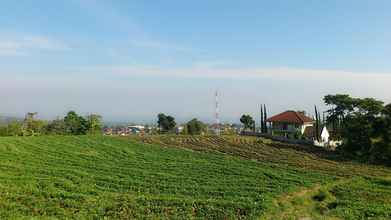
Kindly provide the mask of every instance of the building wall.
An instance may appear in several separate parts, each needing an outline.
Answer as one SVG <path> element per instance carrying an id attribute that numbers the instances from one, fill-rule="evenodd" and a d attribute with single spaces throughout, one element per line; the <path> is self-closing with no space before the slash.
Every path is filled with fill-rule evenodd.
<path id="1" fill-rule="evenodd" d="M 275 122 L 271 124 L 271 134 L 277 136 L 281 136 L 285 137 L 291 134 L 293 134 L 300 130 L 301 129 L 301 125 L 299 124 L 291 123 Z"/>
<path id="2" fill-rule="evenodd" d="M 308 127 L 314 126 L 314 123 L 312 122 L 306 122 L 308 123 L 304 123 L 301 127 L 301 134 L 304 134 L 305 129 Z"/>
<path id="3" fill-rule="evenodd" d="M 313 122 L 301 124 L 292 123 L 274 122 L 271 125 L 271 130 L 273 135 L 274 135 L 282 134 L 282 136 L 286 136 L 288 134 L 292 134 L 298 132 L 299 132 L 302 134 L 304 134 L 305 128 L 313 126 Z"/>
<path id="4" fill-rule="evenodd" d="M 288 123 L 277 122 L 273 122 L 271 128 L 272 126 L 272 130 L 278 130 L 282 131 L 293 132 L 297 130 L 298 128 L 299 130 L 300 125 L 296 124 Z"/>

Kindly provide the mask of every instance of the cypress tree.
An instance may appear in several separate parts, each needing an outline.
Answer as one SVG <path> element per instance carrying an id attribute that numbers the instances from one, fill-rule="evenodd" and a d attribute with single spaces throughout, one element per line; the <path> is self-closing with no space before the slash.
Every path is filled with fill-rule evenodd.
<path id="1" fill-rule="evenodd" d="M 319 116 L 317 109 L 316 104 L 315 107 L 315 121 L 316 119 L 315 124 L 315 137 L 318 142 L 320 140 L 319 135 L 319 121 L 318 114 Z"/>
<path id="2" fill-rule="evenodd" d="M 321 129 L 322 123 L 320 113 L 321 112 L 318 112 L 318 116 L 316 117 L 318 117 L 317 122 L 318 120 L 318 127 L 319 131 L 318 136 L 320 142 L 321 139 L 321 131 L 322 127 Z"/>
<path id="3" fill-rule="evenodd" d="M 265 130 L 266 129 L 262 126 L 264 125 L 263 118 L 263 112 L 262 103 L 261 105 L 261 132 L 262 134 Z"/>
<path id="4" fill-rule="evenodd" d="M 267 113 L 266 106 L 264 103 L 264 111 L 263 109 L 264 115 L 264 121 L 263 119 L 264 123 L 264 133 L 267 133 L 268 132 L 267 125 Z"/>

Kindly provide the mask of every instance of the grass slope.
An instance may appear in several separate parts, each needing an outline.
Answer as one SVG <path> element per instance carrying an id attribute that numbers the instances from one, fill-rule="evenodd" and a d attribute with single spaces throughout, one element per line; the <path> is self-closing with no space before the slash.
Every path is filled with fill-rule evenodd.
<path id="1" fill-rule="evenodd" d="M 66 218 L 137 218 L 157 217 L 162 218 L 212 218 L 216 219 L 245 217 L 254 218 L 262 214 L 275 196 L 300 186 L 308 186 L 329 177 L 315 172 L 310 173 L 296 169 L 269 164 L 260 164 L 256 162 L 224 155 L 199 153 L 181 149 L 165 148 L 115 138 L 79 136 L 81 137 L 33 137 L 29 138 L 13 137 L 0 139 L 0 219 L 29 217 Z"/>
<path id="2" fill-rule="evenodd" d="M 274 199 L 273 203 L 260 218 L 265 219 L 364 219 L 391 219 L 391 169 L 386 167 L 368 165 L 345 161 L 333 152 L 310 146 L 289 145 L 258 138 L 233 136 L 217 137 L 158 136 L 137 138 L 140 142 L 157 144 L 161 146 L 191 149 L 196 151 L 220 153 L 242 157 L 256 161 L 260 164 L 276 164 L 280 167 L 293 168 L 309 173 L 320 173 L 325 176 L 334 178 L 330 182 L 329 178 L 310 187 L 303 187 L 294 192 L 284 193 Z"/>
<path id="3" fill-rule="evenodd" d="M 390 197 L 391 191 L 390 170 L 386 168 L 361 165 L 330 160 L 332 153 L 296 146 L 283 145 L 254 138 L 238 137 L 210 137 L 160 136 L 144 138 L 120 138 L 84 136 L 70 137 L 14 137 L 0 138 L 0 219 L 29 218 L 49 219 L 56 218 L 91 219 L 95 218 L 124 219 L 134 218 L 201 219 L 231 219 L 242 218 L 255 219 L 259 218 L 274 219 L 279 212 L 282 219 L 293 219 L 310 216 L 314 219 L 334 218 L 363 219 L 373 216 L 377 219 L 386 219 L 391 217 Z M 298 207 L 302 212 L 292 212 Z M 316 196 L 323 193 L 327 196 Z"/>

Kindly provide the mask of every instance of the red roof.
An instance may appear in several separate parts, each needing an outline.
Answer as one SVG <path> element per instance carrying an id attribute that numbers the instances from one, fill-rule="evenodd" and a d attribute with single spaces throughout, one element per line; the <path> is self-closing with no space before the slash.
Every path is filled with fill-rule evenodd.
<path id="1" fill-rule="evenodd" d="M 274 116 L 267 119 L 267 122 L 279 122 L 294 123 L 301 124 L 314 121 L 313 119 L 309 117 L 304 115 L 305 114 L 301 112 L 291 111 L 287 111 L 285 112 L 284 112 Z"/>

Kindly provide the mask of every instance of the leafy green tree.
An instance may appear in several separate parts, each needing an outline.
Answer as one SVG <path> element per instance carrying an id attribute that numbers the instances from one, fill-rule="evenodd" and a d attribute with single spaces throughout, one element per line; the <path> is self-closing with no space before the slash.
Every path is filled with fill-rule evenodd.
<path id="1" fill-rule="evenodd" d="M 382 112 L 382 116 L 376 119 L 374 123 L 374 128 L 375 138 L 380 141 L 375 142 L 373 147 L 371 150 L 371 160 L 374 161 L 385 163 L 389 165 L 391 165 L 391 104 L 387 104 L 383 109 Z"/>
<path id="2" fill-rule="evenodd" d="M 354 105 L 357 109 L 359 114 L 364 115 L 367 117 L 373 118 L 381 114 L 384 108 L 384 102 L 377 100 L 373 98 L 366 98 L 362 99 L 355 99 L 355 101 Z"/>
<path id="3" fill-rule="evenodd" d="M 173 131 L 176 125 L 175 118 L 169 115 L 166 115 L 162 113 L 158 114 L 158 125 L 160 129 L 161 132 L 168 132 Z"/>
<path id="4" fill-rule="evenodd" d="M 247 129 L 249 129 L 254 130 L 255 128 L 255 122 L 253 118 L 249 115 L 244 114 L 244 115 L 241 116 L 240 121 L 244 126 L 245 131 Z"/>
<path id="5" fill-rule="evenodd" d="M 371 142 L 372 132 L 372 125 L 365 116 L 358 114 L 353 115 L 346 116 L 344 129 L 342 130 L 342 134 L 344 142 L 342 146 L 342 150 L 346 153 L 362 157 L 363 158 L 368 156 L 369 150 L 372 146 L 372 140 Z"/>
<path id="6" fill-rule="evenodd" d="M 201 121 L 200 121 L 195 118 L 196 119 L 193 119 L 188 122 L 187 121 L 186 127 L 187 133 L 191 135 L 198 135 L 202 133 L 203 130 L 204 132 L 205 126 Z"/>
<path id="7" fill-rule="evenodd" d="M 65 127 L 65 132 L 66 134 L 79 135 L 84 135 L 87 133 L 88 129 L 88 124 L 87 120 L 80 116 L 75 112 L 73 111 L 69 111 L 71 112 L 68 112 L 64 119 Z"/>
<path id="8" fill-rule="evenodd" d="M 47 134 L 62 135 L 66 134 L 65 133 L 65 123 L 63 119 L 55 119 L 47 124 L 46 129 Z"/>
<path id="9" fill-rule="evenodd" d="M 325 104 L 332 107 L 328 112 L 331 118 L 344 118 L 348 113 L 354 111 L 355 99 L 346 94 L 337 94 L 335 95 L 325 95 L 324 100 Z"/>
<path id="10" fill-rule="evenodd" d="M 390 148 L 391 132 L 391 106 L 384 106 L 384 102 L 371 98 L 352 98 L 347 95 L 329 95 L 324 98 L 327 105 L 333 106 L 328 112 L 329 114 L 328 121 L 338 122 L 339 131 L 343 139 L 343 144 L 339 149 L 348 154 L 357 156 L 361 159 L 375 161 L 386 161 L 391 158 L 391 146 Z"/>
<path id="11" fill-rule="evenodd" d="M 0 137 L 4 136 L 8 136 L 7 126 L 3 125 L 0 125 Z"/>
<path id="12" fill-rule="evenodd" d="M 346 141 L 345 148 L 344 150 L 364 157 L 369 157 L 374 146 L 372 145 L 374 144 L 373 139 L 376 135 L 377 128 L 376 128 L 378 121 L 384 119 L 378 117 L 382 112 L 384 108 L 382 101 L 379 101 L 372 98 L 365 98 L 363 99 L 355 99 L 354 104 L 354 111 L 347 115 L 344 124 L 343 134 Z M 384 123 L 383 128 L 386 126 Z"/>
<path id="13" fill-rule="evenodd" d="M 326 112 L 328 113 L 327 122 L 332 125 L 332 129 L 334 134 L 337 138 L 341 136 L 341 129 L 343 128 L 343 124 L 346 116 L 347 115 L 354 111 L 354 109 L 356 101 L 355 99 L 346 94 L 337 94 L 335 95 L 328 95 L 324 97 L 324 101 L 326 105 L 332 107 Z"/>
<path id="14" fill-rule="evenodd" d="M 18 121 L 14 121 L 10 122 L 7 126 L 7 130 L 8 136 L 22 136 L 23 132 L 22 131 L 22 123 Z"/>
<path id="15" fill-rule="evenodd" d="M 88 132 L 91 134 L 96 134 L 101 133 L 102 127 L 103 127 L 102 118 L 100 115 L 95 114 L 91 114 L 87 116 L 88 128 Z"/>
<path id="16" fill-rule="evenodd" d="M 46 122 L 44 121 L 35 119 L 36 114 L 37 115 L 36 111 L 35 113 L 28 112 L 30 113 L 27 113 L 22 126 L 22 135 L 25 136 L 34 136 L 41 135 L 45 133 Z"/>
<path id="17" fill-rule="evenodd" d="M 32 122 L 32 126 L 33 134 L 34 136 L 39 135 L 45 135 L 46 133 L 46 131 L 47 121 L 41 120 L 35 120 Z"/>

